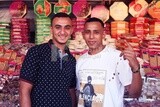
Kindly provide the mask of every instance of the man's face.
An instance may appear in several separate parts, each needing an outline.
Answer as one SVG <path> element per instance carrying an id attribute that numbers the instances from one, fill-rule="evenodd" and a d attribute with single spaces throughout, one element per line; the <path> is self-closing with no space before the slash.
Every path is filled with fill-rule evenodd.
<path id="1" fill-rule="evenodd" d="M 71 19 L 70 18 L 62 17 L 57 18 L 57 16 L 52 22 L 51 33 L 53 34 L 53 38 L 54 42 L 58 43 L 59 44 L 65 44 L 70 37 L 73 32 L 72 23 Z"/>
<path id="2" fill-rule="evenodd" d="M 91 84 L 91 81 L 93 80 L 88 80 L 88 83 Z"/>
<path id="3" fill-rule="evenodd" d="M 85 39 L 86 43 L 90 49 L 98 49 L 101 45 L 102 47 L 102 41 L 104 37 L 103 29 L 102 25 L 98 22 L 87 22 L 84 27 L 83 38 Z"/>

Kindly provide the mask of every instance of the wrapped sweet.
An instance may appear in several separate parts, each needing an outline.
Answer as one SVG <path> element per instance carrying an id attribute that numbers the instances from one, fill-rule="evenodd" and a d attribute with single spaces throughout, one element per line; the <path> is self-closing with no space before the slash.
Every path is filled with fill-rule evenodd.
<path id="1" fill-rule="evenodd" d="M 29 43 L 30 38 L 29 35 L 29 24 L 28 19 L 22 18 L 12 18 L 11 21 L 11 36 L 10 40 L 11 38 L 11 43 L 17 44 L 22 43 Z"/>
<path id="2" fill-rule="evenodd" d="M 73 14 L 78 18 L 86 18 L 90 15 L 91 11 L 91 6 L 88 2 L 87 4 L 87 0 L 79 0 L 73 4 Z"/>
<path id="3" fill-rule="evenodd" d="M 50 39 L 52 35 L 51 36 L 50 30 L 51 22 L 49 18 L 38 18 L 37 16 L 36 21 L 36 31 L 35 42 L 36 44 L 40 44 L 46 42 L 48 42 L 48 39 Z"/>
<path id="4" fill-rule="evenodd" d="M 155 1 L 153 1 L 149 4 L 148 13 L 152 18 L 155 18 L 159 19 L 160 17 L 160 10 L 159 5 L 160 7 L 160 1 L 158 1 L 155 3 L 154 4 Z"/>
<path id="5" fill-rule="evenodd" d="M 115 20 L 124 20 L 128 15 L 128 9 L 127 5 L 123 2 L 114 2 L 110 7 L 110 16 Z M 119 14 L 122 13 L 124 14 Z"/>
<path id="6" fill-rule="evenodd" d="M 145 16 L 147 12 L 148 4 L 145 0 L 133 0 L 129 5 L 129 13 L 134 17 L 141 17 Z"/>
<path id="7" fill-rule="evenodd" d="M 105 23 L 109 18 L 109 10 L 104 6 L 106 5 L 98 5 L 94 7 L 91 12 L 91 17 L 95 17 L 100 19 Z"/>

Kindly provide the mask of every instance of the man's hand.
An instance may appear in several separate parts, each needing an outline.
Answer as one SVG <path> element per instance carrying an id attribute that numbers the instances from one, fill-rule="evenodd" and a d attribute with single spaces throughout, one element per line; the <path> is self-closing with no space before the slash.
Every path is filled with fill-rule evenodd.
<path id="1" fill-rule="evenodd" d="M 129 62 L 129 64 L 133 72 L 138 70 L 139 68 L 139 63 L 136 57 L 136 55 L 131 45 L 125 40 L 124 40 L 126 47 L 122 52 L 120 56 L 123 56 L 125 60 L 126 58 Z"/>

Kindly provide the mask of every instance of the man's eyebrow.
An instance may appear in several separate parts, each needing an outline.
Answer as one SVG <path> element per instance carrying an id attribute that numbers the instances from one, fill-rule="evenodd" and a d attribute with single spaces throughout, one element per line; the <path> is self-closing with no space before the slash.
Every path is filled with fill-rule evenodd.
<path id="1" fill-rule="evenodd" d="M 62 28 L 63 25 L 56 24 L 55 27 L 60 27 L 61 26 Z M 70 25 L 66 25 L 63 27 L 73 27 Z"/>
<path id="2" fill-rule="evenodd" d="M 95 31 L 102 31 L 100 30 L 92 30 Z"/>
<path id="3" fill-rule="evenodd" d="M 90 31 L 90 29 L 84 29 L 84 31 Z"/>
<path id="4" fill-rule="evenodd" d="M 58 24 L 57 24 L 54 26 L 62 26 Z"/>
<path id="5" fill-rule="evenodd" d="M 86 30 L 83 31 L 85 32 L 91 32 L 91 31 L 86 29 Z"/>
<path id="6" fill-rule="evenodd" d="M 65 25 L 65 27 L 73 27 L 70 25 Z"/>

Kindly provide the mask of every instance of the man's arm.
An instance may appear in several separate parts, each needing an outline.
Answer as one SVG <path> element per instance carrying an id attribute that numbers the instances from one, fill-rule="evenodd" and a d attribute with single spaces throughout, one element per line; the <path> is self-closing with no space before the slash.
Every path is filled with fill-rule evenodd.
<path id="1" fill-rule="evenodd" d="M 132 83 L 128 86 L 127 87 L 129 94 L 130 97 L 135 98 L 136 98 L 140 97 L 141 93 L 142 85 L 142 80 L 140 74 L 141 73 L 133 73 L 132 76 L 133 76 L 132 81 Z"/>
<path id="2" fill-rule="evenodd" d="M 32 87 L 33 87 L 32 84 L 29 83 L 22 80 L 20 80 L 20 87 L 19 91 L 20 99 L 20 107 L 31 107 L 31 102 L 30 95 Z"/>
<path id="3" fill-rule="evenodd" d="M 142 84 L 142 80 L 140 72 L 140 66 L 138 61 L 136 57 L 136 55 L 133 49 L 130 45 L 131 44 L 125 43 L 127 44 L 127 48 L 123 51 L 121 55 L 123 55 L 125 60 L 126 58 L 129 62 L 130 68 L 131 66 L 132 74 L 132 81 L 130 85 L 128 86 L 127 87 L 128 93 L 129 91 L 129 96 L 134 98 L 138 98 L 141 94 Z"/>
<path id="4" fill-rule="evenodd" d="M 72 107 L 77 107 L 77 101 L 76 92 L 75 88 L 70 88 L 72 89 L 69 89 L 72 100 Z"/>

